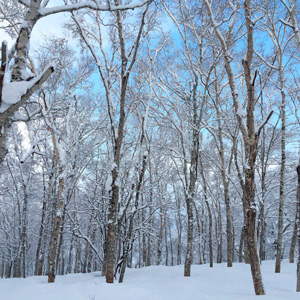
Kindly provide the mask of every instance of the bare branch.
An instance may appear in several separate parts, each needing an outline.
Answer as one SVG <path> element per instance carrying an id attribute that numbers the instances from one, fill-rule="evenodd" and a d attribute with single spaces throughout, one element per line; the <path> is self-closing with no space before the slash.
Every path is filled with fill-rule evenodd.
<path id="1" fill-rule="evenodd" d="M 259 128 L 256 134 L 257 137 L 259 137 L 262 129 L 268 122 L 272 115 L 274 111 L 272 110 L 267 117 L 262 123 Z"/>

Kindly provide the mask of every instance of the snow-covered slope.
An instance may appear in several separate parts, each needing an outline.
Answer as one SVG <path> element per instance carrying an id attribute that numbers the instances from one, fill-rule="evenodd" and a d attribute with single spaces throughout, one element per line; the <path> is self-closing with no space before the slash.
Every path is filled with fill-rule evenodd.
<path id="1" fill-rule="evenodd" d="M 75 274 L 57 277 L 55 284 L 47 284 L 47 277 L 31 277 L 24 279 L 0 279 L 0 300 L 118 300 L 207 300 L 239 300 L 258 299 L 254 294 L 249 265 L 241 264 L 234 264 L 233 268 L 228 269 L 225 264 L 215 264 L 211 270 L 208 265 L 192 266 L 192 277 L 188 278 L 183 277 L 183 266 L 168 267 L 162 266 L 155 266 L 139 269 L 127 270 L 124 283 L 106 284 L 104 278 L 99 273 L 83 274 Z M 265 287 L 267 295 L 258 297 L 265 300 L 300 300 L 300 293 L 295 293 L 296 283 L 296 264 L 290 264 L 284 260 L 281 274 L 274 274 L 274 261 L 267 261 L 262 264 L 262 269 Z"/>

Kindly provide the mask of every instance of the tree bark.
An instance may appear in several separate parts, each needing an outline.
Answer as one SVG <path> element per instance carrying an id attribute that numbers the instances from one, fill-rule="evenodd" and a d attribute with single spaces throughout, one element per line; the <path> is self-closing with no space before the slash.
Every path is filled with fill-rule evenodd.
<path id="1" fill-rule="evenodd" d="M 283 222 L 284 202 L 284 198 L 285 176 L 285 167 L 286 155 L 285 151 L 286 123 L 286 113 L 285 108 L 286 104 L 284 88 L 284 78 L 282 62 L 282 52 L 279 46 L 279 78 L 281 93 L 282 102 L 281 105 L 281 124 L 282 122 L 281 131 L 281 159 L 280 182 L 280 187 L 278 221 L 278 228 L 277 247 L 276 258 L 275 269 L 275 273 L 280 273 L 281 267 L 282 248 L 283 228 Z"/>
<path id="2" fill-rule="evenodd" d="M 294 263 L 295 249 L 296 248 L 297 236 L 298 231 L 297 224 L 297 215 L 295 220 L 293 232 L 291 244 L 289 254 L 289 263 Z M 297 211 L 297 208 L 296 209 Z"/>
<path id="3" fill-rule="evenodd" d="M 60 227 L 61 221 L 64 205 L 63 191 L 64 189 L 64 179 L 65 178 L 61 177 L 63 171 L 61 167 L 59 167 L 59 173 L 58 194 L 58 200 L 55 219 L 54 223 L 54 227 L 51 238 L 50 246 L 50 250 L 48 260 L 48 283 L 52 283 L 55 281 L 56 259 L 57 250 L 59 233 L 60 233 Z"/>
<path id="4" fill-rule="evenodd" d="M 297 168 L 297 217 L 298 233 L 297 237 L 298 241 L 298 254 L 297 271 L 297 280 L 296 291 L 299 292 L 300 292 L 300 163 L 299 161 Z"/>
<path id="5" fill-rule="evenodd" d="M 187 211 L 187 223 L 188 221 L 187 227 L 188 225 L 187 234 L 187 249 L 185 261 L 184 270 L 184 276 L 190 276 L 191 274 L 191 265 L 193 262 L 193 225 L 194 221 L 193 210 L 193 199 L 188 197 L 186 201 Z"/>

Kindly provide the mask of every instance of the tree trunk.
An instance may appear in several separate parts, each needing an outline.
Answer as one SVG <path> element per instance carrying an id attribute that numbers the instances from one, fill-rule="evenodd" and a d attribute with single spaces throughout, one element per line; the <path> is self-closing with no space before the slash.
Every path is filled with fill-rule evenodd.
<path id="1" fill-rule="evenodd" d="M 266 260 L 265 259 L 265 239 L 266 225 L 264 213 L 264 204 L 262 204 L 260 211 L 260 238 L 259 255 L 260 261 Z"/>
<path id="2" fill-rule="evenodd" d="M 193 199 L 189 197 L 186 201 L 187 211 L 187 220 L 188 222 L 187 227 L 188 225 L 187 234 L 187 248 L 185 261 L 184 270 L 184 276 L 190 276 L 191 274 L 191 265 L 193 262 L 193 224 L 194 220 L 193 211 Z"/>
<path id="3" fill-rule="evenodd" d="M 297 238 L 297 231 L 298 233 L 297 226 L 297 220 L 296 218 L 294 225 L 293 233 L 292 238 L 289 254 L 289 263 L 294 263 L 295 250 L 296 246 Z M 297 216 L 296 217 L 297 219 Z"/>
<path id="4" fill-rule="evenodd" d="M 135 215 L 138 211 L 139 197 L 141 190 L 143 180 L 146 169 L 148 155 L 143 154 L 143 158 L 142 163 L 142 167 L 139 176 L 137 186 L 135 199 L 134 206 L 134 212 L 131 214 L 127 237 L 126 237 L 123 250 L 123 260 L 121 266 L 120 276 L 119 279 L 119 283 L 122 283 L 124 279 L 125 271 L 127 266 L 128 256 L 130 251 L 132 252 L 134 240 L 134 231 L 133 233 L 134 217 Z M 140 263 L 141 255 L 140 255 L 139 256 L 139 266 L 140 268 Z M 142 137 L 141 141 L 141 145 L 142 145 L 143 137 Z M 140 244 L 139 247 L 140 249 Z"/>
<path id="5" fill-rule="evenodd" d="M 218 202 L 217 208 L 218 218 L 216 224 L 217 224 L 216 229 L 217 227 L 216 237 L 218 245 L 217 248 L 217 263 L 222 263 L 222 249 L 223 239 L 222 218 L 221 213 L 220 202 Z"/>
<path id="6" fill-rule="evenodd" d="M 63 211 L 64 201 L 63 195 L 64 183 L 64 178 L 60 176 L 59 176 L 58 201 L 55 218 L 54 225 L 54 226 L 51 238 L 50 246 L 50 250 L 48 260 L 48 283 L 52 283 L 55 281 L 56 259 L 58 240 L 60 229 L 61 220 Z M 63 175 L 62 174 L 62 168 L 60 168 L 59 175 Z"/>
<path id="7" fill-rule="evenodd" d="M 66 271 L 67 274 L 71 273 L 72 269 L 73 252 L 74 236 L 73 234 L 71 239 L 70 246 L 68 253 L 69 253 L 68 262 L 68 263 Z"/>
<path id="8" fill-rule="evenodd" d="M 199 260 L 199 264 L 200 264 L 204 263 L 202 261 L 202 252 L 201 233 L 200 219 L 199 212 L 194 202 L 194 207 L 196 215 L 197 228 L 198 240 L 198 248 Z"/>
<path id="9" fill-rule="evenodd" d="M 164 233 L 165 243 L 165 265 L 168 266 L 169 264 L 169 255 L 168 238 L 168 234 L 167 229 L 168 229 L 166 217 L 166 211 L 164 214 L 164 231 L 165 235 Z M 170 242 L 171 244 L 171 241 Z"/>
<path id="10" fill-rule="evenodd" d="M 181 260 L 182 239 L 182 229 L 181 210 L 181 204 L 180 197 L 177 195 L 175 186 L 173 186 L 173 189 L 175 193 L 177 210 L 177 231 L 177 265 L 179 265 L 182 263 Z"/>
<path id="11" fill-rule="evenodd" d="M 256 210 L 251 208 L 249 208 L 247 212 L 247 221 L 246 228 L 247 240 L 249 252 L 249 256 L 252 275 L 256 295 L 264 295 L 264 290 L 260 268 L 259 259 L 257 254 L 256 241 L 256 233 L 255 226 L 256 214 Z"/>
<path id="12" fill-rule="evenodd" d="M 212 215 L 211 211 L 210 206 L 207 200 L 204 202 L 206 202 L 209 218 L 209 258 L 210 266 L 212 269 L 213 265 L 213 253 L 212 236 Z"/>
<path id="13" fill-rule="evenodd" d="M 215 107 L 216 107 L 217 114 L 218 128 L 219 150 L 220 157 L 221 161 L 221 169 L 222 179 L 224 190 L 224 199 L 226 210 L 226 226 L 227 248 L 227 267 L 232 267 L 232 262 L 233 258 L 232 257 L 233 251 L 232 247 L 233 241 L 232 243 L 233 237 L 232 233 L 231 212 L 229 193 L 229 186 L 226 173 L 225 159 L 223 139 L 223 134 L 221 122 L 221 117 L 220 115 L 218 103 L 216 103 Z M 220 102 L 219 101 L 219 97 L 218 86 L 217 80 L 215 83 L 215 87 L 216 95 L 217 95 L 216 102 Z"/>
<path id="14" fill-rule="evenodd" d="M 43 173 L 44 192 L 43 203 L 42 207 L 42 211 L 41 222 L 39 232 L 38 244 L 36 253 L 35 270 L 35 275 L 42 275 L 42 273 L 43 261 L 40 259 L 42 258 L 41 255 L 42 240 L 44 235 L 44 231 L 46 211 L 46 188 L 45 177 Z M 51 174 L 49 180 L 49 182 L 51 182 L 51 178 L 53 174 Z"/>
<path id="15" fill-rule="evenodd" d="M 64 223 L 66 210 L 66 206 L 64 206 L 63 210 L 63 214 L 61 220 L 59 236 L 59 240 L 58 245 L 56 257 L 56 272 L 58 272 L 59 268 L 60 259 L 62 252 L 63 239 Z"/>
<path id="16" fill-rule="evenodd" d="M 209 220 L 209 255 L 210 267 L 213 267 L 213 254 L 212 235 L 212 214 L 211 210 L 207 197 L 207 184 L 204 172 L 202 161 L 202 156 L 200 152 L 199 158 L 200 168 L 200 172 L 202 179 L 203 184 L 204 200 L 207 207 L 208 214 Z M 204 226 L 204 224 L 202 224 L 202 229 Z M 204 214 L 205 213 L 202 213 L 202 218 Z"/>
<path id="17" fill-rule="evenodd" d="M 245 236 L 245 232 L 244 228 L 245 228 L 243 225 L 241 232 L 240 238 L 239 249 L 239 263 L 242 263 L 243 261 L 243 248 Z"/>
<path id="18" fill-rule="evenodd" d="M 298 241 L 298 253 L 297 272 L 297 284 L 296 291 L 299 292 L 300 292 L 300 163 L 299 161 L 297 168 L 297 177 L 298 181 L 297 184 L 297 217 L 298 233 L 297 237 Z"/>
<path id="19" fill-rule="evenodd" d="M 163 231 L 163 222 L 162 209 L 160 206 L 160 215 L 159 213 L 160 223 L 159 232 L 157 244 L 157 260 L 156 264 L 159 265 L 161 264 L 162 247 Z"/>
<path id="20" fill-rule="evenodd" d="M 26 187 L 24 183 L 23 182 L 24 197 L 23 206 L 22 219 L 22 223 L 21 242 L 21 275 L 24 279 L 26 276 L 26 265 L 27 247 L 27 242 L 28 244 L 27 237 L 28 217 L 28 197 Z"/>
<path id="21" fill-rule="evenodd" d="M 285 175 L 285 165 L 286 155 L 285 151 L 286 121 L 286 114 L 285 109 L 286 103 L 285 103 L 284 80 L 284 76 L 282 68 L 282 54 L 280 50 L 279 65 L 279 78 L 281 93 L 282 100 L 281 111 L 281 124 L 282 122 L 281 131 L 281 159 L 280 182 L 280 195 L 279 202 L 278 225 L 277 249 L 276 257 L 275 273 L 280 273 L 281 267 L 282 249 L 283 227 L 284 200 Z"/>

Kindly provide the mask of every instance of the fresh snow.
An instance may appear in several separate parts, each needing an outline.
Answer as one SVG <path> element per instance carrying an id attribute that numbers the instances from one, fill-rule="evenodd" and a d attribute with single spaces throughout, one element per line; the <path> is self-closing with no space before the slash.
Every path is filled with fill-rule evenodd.
<path id="1" fill-rule="evenodd" d="M 227 268 L 225 263 L 222 264 L 214 264 L 214 268 L 209 268 L 209 264 L 201 265 L 192 265 L 192 277 L 183 277 L 183 266 L 168 267 L 162 266 L 153 266 L 140 269 L 126 269 L 124 283 L 105 284 L 105 278 L 100 276 L 100 272 L 85 274 L 73 274 L 56 277 L 56 282 L 48 285 L 46 276 L 36 277 L 29 277 L 25 279 L 0 279 L 0 300 L 91 300 L 168 300 L 243 300 L 258 299 L 254 292 L 249 265 L 235 263 L 232 268 Z M 300 293 L 295 293 L 296 285 L 296 264 L 289 264 L 286 260 L 282 264 L 282 274 L 274 274 L 275 261 L 267 261 L 262 263 L 262 272 L 267 296 L 259 296 L 259 299 L 268 300 L 300 300 Z"/>
<path id="2" fill-rule="evenodd" d="M 108 193 L 109 192 L 112 190 L 112 175 L 110 174 L 108 174 L 108 177 L 105 184 L 105 189 Z"/>
<path id="3" fill-rule="evenodd" d="M 7 104 L 11 105 L 16 104 L 25 93 L 31 87 L 32 83 L 27 81 L 22 81 L 18 82 L 14 82 L 6 83 L 3 88 L 2 96 L 3 98 L 2 100 Z"/>

